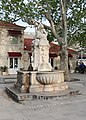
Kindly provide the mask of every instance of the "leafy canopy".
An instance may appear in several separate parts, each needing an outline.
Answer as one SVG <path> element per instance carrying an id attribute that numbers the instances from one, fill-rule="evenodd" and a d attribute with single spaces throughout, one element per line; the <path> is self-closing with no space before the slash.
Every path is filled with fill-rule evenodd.
<path id="1" fill-rule="evenodd" d="M 50 40 L 54 40 L 52 39 L 54 38 L 58 39 L 58 37 L 63 37 L 62 21 L 61 14 L 61 9 L 60 0 L 1 0 L 0 5 L 0 13 L 1 15 L 0 19 L 3 20 L 7 21 L 12 22 L 18 21 L 20 19 L 25 22 L 26 22 L 31 25 L 32 24 L 33 24 L 31 20 L 33 19 L 42 21 L 47 19 L 49 21 L 50 25 L 51 26 L 45 25 L 49 33 L 49 36 L 48 36 Z M 68 44 L 70 45 L 74 43 L 78 44 L 77 43 L 79 42 L 82 46 L 86 46 L 86 23 L 85 25 L 86 20 L 85 15 L 86 17 L 86 4 L 85 0 L 66 0 L 66 12 L 67 24 L 68 40 Z"/>

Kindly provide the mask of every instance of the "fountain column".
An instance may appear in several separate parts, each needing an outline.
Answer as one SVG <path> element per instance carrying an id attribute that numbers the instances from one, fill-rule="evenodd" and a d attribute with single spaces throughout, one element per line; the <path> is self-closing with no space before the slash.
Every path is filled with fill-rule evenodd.
<path id="1" fill-rule="evenodd" d="M 34 61 L 33 64 L 34 70 L 43 71 L 52 71 L 52 68 L 50 63 L 49 62 L 49 46 L 50 48 L 49 43 L 47 39 L 47 33 L 44 28 L 44 26 L 40 23 L 35 23 L 37 27 L 36 32 L 36 37 L 34 41 L 33 42 L 33 49 L 34 47 L 33 56 Z"/>

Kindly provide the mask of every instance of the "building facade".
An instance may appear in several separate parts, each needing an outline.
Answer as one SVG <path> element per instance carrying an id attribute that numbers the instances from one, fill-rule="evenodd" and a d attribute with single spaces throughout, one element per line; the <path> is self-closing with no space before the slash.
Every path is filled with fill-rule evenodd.
<path id="1" fill-rule="evenodd" d="M 25 27 L 18 26 L 18 25 L 5 22 L 1 21 L 0 22 L 0 68 L 3 68 L 4 66 L 7 67 L 7 73 L 10 74 L 16 74 L 16 71 L 23 67 L 23 55 L 22 57 L 23 53 L 23 49 L 24 37 L 24 31 Z"/>

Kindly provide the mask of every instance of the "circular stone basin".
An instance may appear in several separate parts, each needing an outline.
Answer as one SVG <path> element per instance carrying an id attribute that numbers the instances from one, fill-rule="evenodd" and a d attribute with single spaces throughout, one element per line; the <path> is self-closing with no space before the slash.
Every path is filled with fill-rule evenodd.
<path id="1" fill-rule="evenodd" d="M 57 83 L 61 83 L 64 82 L 64 72 L 62 71 L 57 72 L 59 71 L 56 72 L 52 71 L 51 73 L 51 71 L 49 72 L 45 71 L 47 72 L 39 72 L 37 73 L 37 77 L 36 78 L 39 83 L 44 85 L 48 85 Z"/>

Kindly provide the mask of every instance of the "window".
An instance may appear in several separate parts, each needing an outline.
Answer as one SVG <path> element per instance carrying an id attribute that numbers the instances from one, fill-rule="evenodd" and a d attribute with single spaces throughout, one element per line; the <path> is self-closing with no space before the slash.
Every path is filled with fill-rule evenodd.
<path id="1" fill-rule="evenodd" d="M 11 44 L 18 44 L 18 37 L 11 36 Z"/>
<path id="2" fill-rule="evenodd" d="M 10 68 L 14 68 L 14 69 L 18 68 L 18 58 L 10 58 Z"/>
<path id="3" fill-rule="evenodd" d="M 53 68 L 53 59 L 51 57 L 51 65 Z"/>
<path id="4" fill-rule="evenodd" d="M 18 58 L 14 58 L 14 68 L 17 68 L 18 66 Z"/>
<path id="5" fill-rule="evenodd" d="M 13 58 L 10 58 L 10 68 L 13 68 Z"/>

